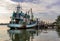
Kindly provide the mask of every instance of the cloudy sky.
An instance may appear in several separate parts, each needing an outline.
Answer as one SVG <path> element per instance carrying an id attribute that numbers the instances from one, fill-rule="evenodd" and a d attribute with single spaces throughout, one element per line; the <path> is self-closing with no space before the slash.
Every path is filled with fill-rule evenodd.
<path id="1" fill-rule="evenodd" d="M 35 18 L 39 18 L 39 19 L 44 21 L 47 22 L 54 22 L 58 15 L 60 15 L 60 0 L 0 0 L 0 23 L 6 23 L 10 21 L 10 16 L 11 16 L 13 11 L 14 11 L 18 1 L 19 2 L 20 2 L 21 7 L 22 6 L 24 12 L 29 10 L 31 7 L 33 10 L 34 16 Z"/>

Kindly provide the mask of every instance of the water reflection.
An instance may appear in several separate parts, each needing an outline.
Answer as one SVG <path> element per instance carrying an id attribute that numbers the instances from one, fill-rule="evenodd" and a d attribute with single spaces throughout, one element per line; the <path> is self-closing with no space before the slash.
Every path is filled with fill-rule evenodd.
<path id="1" fill-rule="evenodd" d="M 60 29 L 38 29 L 40 30 L 32 29 L 28 29 L 16 30 L 11 30 L 6 26 L 0 26 L 0 41 L 60 41 L 60 37 L 59 39 L 60 35 Z"/>
<path id="2" fill-rule="evenodd" d="M 60 39 L 60 29 L 56 29 L 57 33 Z"/>
<path id="3" fill-rule="evenodd" d="M 33 41 L 34 35 L 36 32 L 36 30 L 30 29 L 24 29 L 22 30 L 8 30 L 9 35 L 12 41 Z"/>

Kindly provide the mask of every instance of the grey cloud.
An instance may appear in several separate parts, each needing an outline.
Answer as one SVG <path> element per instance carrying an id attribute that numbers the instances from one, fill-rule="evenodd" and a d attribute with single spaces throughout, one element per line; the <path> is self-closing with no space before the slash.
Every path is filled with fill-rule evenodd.
<path id="1" fill-rule="evenodd" d="M 17 2 L 28 2 L 32 3 L 37 4 L 41 3 L 40 0 L 12 0 L 10 1 Z"/>
<path id="2" fill-rule="evenodd" d="M 54 6 L 60 6 L 60 1 L 57 1 L 57 2 L 46 6 L 47 9 L 49 9 L 53 7 Z"/>

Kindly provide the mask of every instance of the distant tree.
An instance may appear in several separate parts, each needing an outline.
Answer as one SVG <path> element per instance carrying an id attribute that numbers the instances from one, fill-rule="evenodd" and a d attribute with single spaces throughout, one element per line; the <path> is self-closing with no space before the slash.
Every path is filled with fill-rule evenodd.
<path id="1" fill-rule="evenodd" d="M 59 24 L 60 24 L 60 15 L 59 15 L 56 20 L 56 23 Z"/>
<path id="2" fill-rule="evenodd" d="M 56 20 L 58 22 L 60 22 L 60 15 L 59 15 Z"/>
<path id="3" fill-rule="evenodd" d="M 60 26 L 60 14 L 58 17 L 57 15 L 56 23 L 58 26 L 59 28 Z"/>

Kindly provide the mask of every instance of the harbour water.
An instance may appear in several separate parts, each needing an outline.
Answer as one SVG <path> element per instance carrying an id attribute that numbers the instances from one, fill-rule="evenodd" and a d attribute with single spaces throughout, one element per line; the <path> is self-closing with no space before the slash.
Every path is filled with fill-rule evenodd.
<path id="1" fill-rule="evenodd" d="M 25 29 L 15 30 L 11 30 L 5 25 L 6 26 L 2 25 L 4 26 L 0 25 L 0 41 L 60 41 L 60 31 L 58 31 L 55 29 L 49 29 L 43 30 L 45 29 L 41 30 L 31 29 Z"/>

